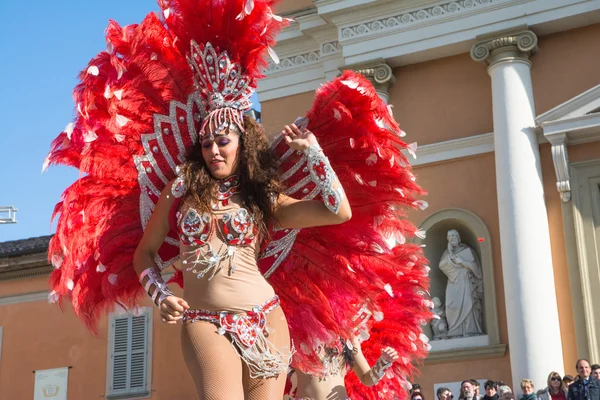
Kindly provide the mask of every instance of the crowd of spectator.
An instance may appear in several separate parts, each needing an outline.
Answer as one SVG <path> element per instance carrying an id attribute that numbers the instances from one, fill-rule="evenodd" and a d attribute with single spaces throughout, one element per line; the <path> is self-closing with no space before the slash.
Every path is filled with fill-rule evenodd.
<path id="1" fill-rule="evenodd" d="M 547 376 L 546 387 L 536 390 L 531 379 L 522 379 L 520 386 L 520 397 L 504 382 L 488 380 L 484 386 L 484 395 L 480 391 L 480 383 L 474 379 L 464 380 L 461 384 L 458 400 L 600 400 L 600 364 L 590 364 L 589 360 L 581 359 L 577 361 L 576 368 L 578 374 L 574 377 L 570 375 L 561 376 L 558 372 L 553 371 Z M 437 400 L 453 400 L 455 396 L 448 387 L 438 387 L 436 394 Z M 414 383 L 410 392 L 411 400 L 426 400 L 419 384 Z"/>

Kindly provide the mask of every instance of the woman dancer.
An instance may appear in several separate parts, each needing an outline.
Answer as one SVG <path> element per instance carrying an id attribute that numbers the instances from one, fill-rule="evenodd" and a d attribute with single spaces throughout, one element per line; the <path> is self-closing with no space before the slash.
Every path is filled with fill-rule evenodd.
<path id="1" fill-rule="evenodd" d="M 351 370 L 362 384 L 367 387 L 374 386 L 382 379 L 389 368 L 399 357 L 397 352 L 392 347 L 386 347 L 381 350 L 381 356 L 371 368 L 362 352 L 360 341 L 356 339 L 351 344 L 341 343 L 339 348 L 329 350 L 328 354 L 324 356 L 330 373 L 327 377 L 319 377 L 306 374 L 296 370 L 297 380 L 297 390 L 294 399 L 301 400 L 349 400 L 344 380 L 347 373 Z"/>
<path id="2" fill-rule="evenodd" d="M 329 209 L 323 202 L 292 199 L 278 192 L 277 175 L 268 152 L 265 135 L 259 125 L 248 117 L 244 117 L 243 132 L 235 123 L 224 129 L 208 123 L 199 141 L 200 147 L 181 168 L 181 175 L 163 191 L 135 254 L 134 263 L 144 286 L 160 308 L 163 321 L 173 323 L 183 319 L 182 346 L 184 358 L 201 399 L 268 399 L 282 395 L 291 354 L 289 335 L 286 320 L 273 289 L 258 270 L 257 261 L 260 240 L 268 234 L 267 225 L 274 224 L 282 228 L 298 228 L 341 223 L 351 218 L 350 207 L 339 182 L 330 168 L 326 169 L 332 188 L 339 193 L 339 203 Z M 173 296 L 160 277 L 160 271 L 153 261 L 170 228 L 169 215 L 175 211 L 181 246 L 181 255 L 185 288 L 183 299 Z M 328 165 L 313 134 L 306 130 L 302 131 L 292 124 L 282 132 L 288 146 Z"/>

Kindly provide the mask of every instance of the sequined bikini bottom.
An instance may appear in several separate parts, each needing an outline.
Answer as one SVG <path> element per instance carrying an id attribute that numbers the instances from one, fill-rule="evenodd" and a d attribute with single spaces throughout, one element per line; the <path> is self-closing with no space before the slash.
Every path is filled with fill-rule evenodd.
<path id="1" fill-rule="evenodd" d="M 215 324 L 218 328 L 217 332 L 221 335 L 227 334 L 239 355 L 248 366 L 251 378 L 263 378 L 274 377 L 287 372 L 293 352 L 293 345 L 289 351 L 279 350 L 266 338 L 270 335 L 267 331 L 267 314 L 279 306 L 280 302 L 277 295 L 259 306 L 255 306 L 252 310 L 244 313 L 236 313 L 212 311 L 198 309 L 185 311 L 183 318 L 184 323 L 188 322 L 207 321 Z"/>

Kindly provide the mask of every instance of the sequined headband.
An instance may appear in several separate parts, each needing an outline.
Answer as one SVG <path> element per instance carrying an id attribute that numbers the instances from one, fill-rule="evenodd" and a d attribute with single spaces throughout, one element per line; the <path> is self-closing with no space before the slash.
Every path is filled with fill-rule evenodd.
<path id="1" fill-rule="evenodd" d="M 214 126 L 218 132 L 228 128 L 233 129 L 237 128 L 240 132 L 244 132 L 243 114 L 250 109 L 252 104 L 250 98 L 254 92 L 255 88 L 250 78 L 242 74 L 240 63 L 232 63 L 226 51 L 219 54 L 211 44 L 207 43 L 203 46 L 191 41 L 191 51 L 188 61 L 194 73 L 195 86 L 201 96 L 203 125 L 200 131 L 202 136 L 206 127 Z"/>

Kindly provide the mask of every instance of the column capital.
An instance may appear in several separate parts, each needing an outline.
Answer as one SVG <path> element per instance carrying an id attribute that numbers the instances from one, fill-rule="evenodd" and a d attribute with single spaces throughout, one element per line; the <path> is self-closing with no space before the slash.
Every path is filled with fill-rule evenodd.
<path id="1" fill-rule="evenodd" d="M 343 70 L 352 70 L 365 76 L 373 85 L 376 89 L 379 96 L 387 103 L 389 103 L 389 93 L 388 91 L 395 81 L 395 79 L 392 68 L 382 58 L 363 63 L 350 65 L 340 68 Z"/>
<path id="2" fill-rule="evenodd" d="M 536 34 L 525 25 L 519 27 L 497 32 L 487 35 L 477 36 L 477 41 L 473 46 L 470 53 L 472 58 L 476 61 L 486 63 L 490 66 L 502 62 L 520 60 L 531 64 L 529 57 L 538 50 L 537 44 L 538 40 Z"/>

